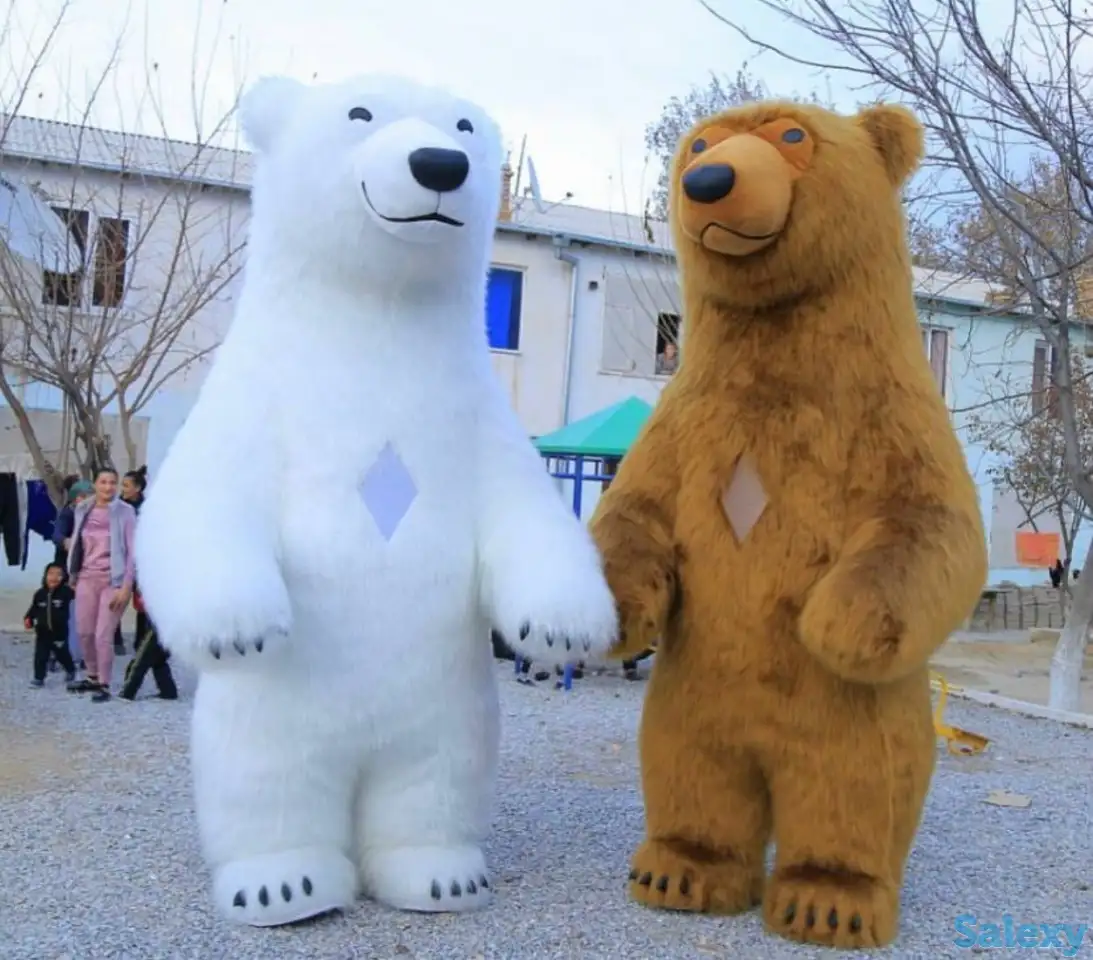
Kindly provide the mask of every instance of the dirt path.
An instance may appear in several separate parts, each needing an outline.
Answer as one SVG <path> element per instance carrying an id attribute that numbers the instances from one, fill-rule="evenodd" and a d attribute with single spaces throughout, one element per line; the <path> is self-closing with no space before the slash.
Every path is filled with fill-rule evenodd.
<path id="1" fill-rule="evenodd" d="M 944 675 L 949 683 L 1041 705 L 1048 703 L 1049 667 L 1055 646 L 1053 638 L 1050 642 L 1010 641 L 1001 642 L 956 640 L 948 642 L 932 660 L 933 667 Z M 1083 675 L 1081 702 L 1081 712 L 1093 714 L 1093 647 L 1087 651 Z"/>

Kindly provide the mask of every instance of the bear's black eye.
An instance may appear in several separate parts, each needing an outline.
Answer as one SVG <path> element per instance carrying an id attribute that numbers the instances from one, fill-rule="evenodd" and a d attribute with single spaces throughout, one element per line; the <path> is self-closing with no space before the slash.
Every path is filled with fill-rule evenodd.
<path id="1" fill-rule="evenodd" d="M 474 127 L 470 120 L 464 118 L 459 120 L 456 126 L 458 131 L 470 134 L 474 132 Z"/>
<path id="2" fill-rule="evenodd" d="M 348 114 L 348 118 L 352 121 L 360 120 L 366 122 L 372 121 L 373 115 L 371 111 L 366 108 L 357 106 L 351 109 Z"/>
<path id="3" fill-rule="evenodd" d="M 799 128 L 791 128 L 783 133 L 782 138 L 783 142 L 793 144 L 802 142 L 805 138 L 805 132 Z"/>
<path id="4" fill-rule="evenodd" d="M 697 139 L 692 145 L 691 149 L 693 153 L 699 153 L 703 151 L 707 148 L 707 142 L 703 139 Z"/>

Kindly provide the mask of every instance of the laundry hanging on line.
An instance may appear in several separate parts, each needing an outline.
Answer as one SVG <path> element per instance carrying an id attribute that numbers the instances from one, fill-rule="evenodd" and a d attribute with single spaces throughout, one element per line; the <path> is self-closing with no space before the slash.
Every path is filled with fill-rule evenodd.
<path id="1" fill-rule="evenodd" d="M 21 502 L 27 491 L 19 482 L 14 472 L 0 473 L 0 536 L 8 566 L 16 566 L 20 564 L 24 513 Z"/>
<path id="2" fill-rule="evenodd" d="M 25 484 L 26 492 L 26 509 L 24 515 L 22 555 L 22 569 L 26 568 L 29 551 L 29 538 L 32 531 L 51 543 L 58 511 L 49 494 L 47 484 L 41 480 L 26 480 Z"/>

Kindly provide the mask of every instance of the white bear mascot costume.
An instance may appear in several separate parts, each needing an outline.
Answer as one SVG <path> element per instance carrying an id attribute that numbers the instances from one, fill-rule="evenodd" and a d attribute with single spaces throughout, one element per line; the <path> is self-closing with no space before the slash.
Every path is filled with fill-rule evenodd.
<path id="1" fill-rule="evenodd" d="M 141 589 L 166 646 L 200 673 L 193 718 L 192 759 L 198 821 L 218 909 L 229 918 L 260 927 L 288 923 L 351 904 L 358 890 L 397 909 L 463 911 L 486 905 L 493 889 L 480 845 L 488 832 L 499 740 L 499 707 L 489 633 L 495 627 L 521 655 L 555 663 L 604 654 L 615 639 L 616 612 L 592 540 L 564 503 L 494 377 L 485 336 L 485 286 L 500 197 L 502 150 L 498 128 L 480 108 L 443 92 L 393 78 L 365 77 L 341 84 L 306 86 L 284 78 L 259 81 L 240 104 L 242 125 L 257 154 L 247 266 L 235 318 L 191 414 L 172 445 L 142 511 L 135 548 Z"/>

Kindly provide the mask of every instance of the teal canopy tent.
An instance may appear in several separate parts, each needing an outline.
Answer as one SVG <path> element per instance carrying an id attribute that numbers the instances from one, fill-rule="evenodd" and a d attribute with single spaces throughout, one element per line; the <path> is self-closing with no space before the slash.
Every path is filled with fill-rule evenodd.
<path id="1" fill-rule="evenodd" d="M 609 483 L 619 462 L 634 442 L 652 411 L 652 406 L 634 395 L 578 421 L 569 424 L 552 433 L 536 438 L 533 442 L 548 463 L 548 471 L 556 478 L 573 481 L 573 510 L 580 517 L 583 484 L 587 482 Z"/>

